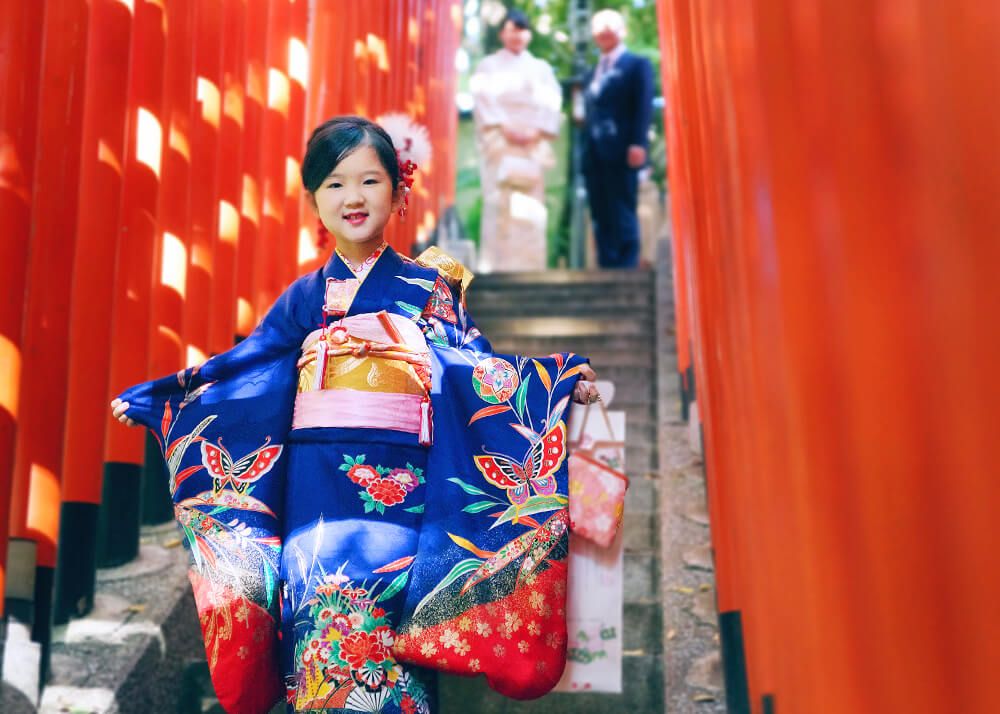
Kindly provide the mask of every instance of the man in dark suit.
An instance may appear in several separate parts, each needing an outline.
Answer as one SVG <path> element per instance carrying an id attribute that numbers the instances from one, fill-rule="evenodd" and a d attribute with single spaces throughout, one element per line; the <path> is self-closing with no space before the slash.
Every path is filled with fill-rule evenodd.
<path id="1" fill-rule="evenodd" d="M 600 61 L 588 76 L 585 91 L 584 157 L 583 166 L 600 267 L 608 268 L 629 268 L 638 266 L 640 242 L 637 212 L 638 190 L 638 170 L 646 164 L 653 86 L 652 66 L 648 60 L 627 51 L 624 44 L 625 24 L 621 14 L 611 10 L 602 10 L 594 15 L 591 24 L 593 38 L 601 53 Z"/>

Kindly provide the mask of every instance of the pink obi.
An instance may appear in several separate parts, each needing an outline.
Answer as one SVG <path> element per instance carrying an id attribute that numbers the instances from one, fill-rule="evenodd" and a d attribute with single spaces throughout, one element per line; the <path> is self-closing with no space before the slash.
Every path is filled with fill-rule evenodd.
<path id="1" fill-rule="evenodd" d="M 300 371 L 299 386 L 293 414 L 292 429 L 333 427 L 388 429 L 418 434 L 423 445 L 431 444 L 430 375 L 429 351 L 422 332 L 411 320 L 382 311 L 345 318 L 311 334 L 304 340 L 298 366 Z"/>
<path id="2" fill-rule="evenodd" d="M 421 429 L 421 408 L 425 398 L 418 395 L 361 391 L 350 389 L 326 389 L 298 394 L 295 402 L 292 429 L 327 427 L 362 428 L 383 428 L 419 434 Z"/>

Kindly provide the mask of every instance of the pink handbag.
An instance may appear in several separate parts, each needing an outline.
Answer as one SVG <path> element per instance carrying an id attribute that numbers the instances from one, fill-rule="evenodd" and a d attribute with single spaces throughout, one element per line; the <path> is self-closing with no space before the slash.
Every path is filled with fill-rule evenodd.
<path id="1" fill-rule="evenodd" d="M 591 405 L 584 412 L 580 441 L 571 445 L 568 465 L 570 529 L 579 536 L 606 548 L 612 543 L 622 523 L 625 495 L 628 485 L 628 477 L 620 470 L 624 453 L 624 442 L 614 440 L 610 419 L 603 401 L 598 403 L 612 440 L 586 442 L 584 436 Z"/>

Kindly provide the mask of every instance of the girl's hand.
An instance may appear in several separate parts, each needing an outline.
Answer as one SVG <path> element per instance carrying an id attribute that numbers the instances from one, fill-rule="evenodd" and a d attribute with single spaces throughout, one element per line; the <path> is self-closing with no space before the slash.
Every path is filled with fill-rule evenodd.
<path id="1" fill-rule="evenodd" d="M 583 404 L 590 404 L 600 400 L 601 396 L 594 382 L 597 378 L 595 371 L 591 368 L 589 364 L 582 364 L 580 370 L 582 379 L 578 381 L 574 388 L 573 399 L 576 403 Z"/>
<path id="2" fill-rule="evenodd" d="M 114 418 L 130 427 L 138 425 L 136 422 L 125 414 L 129 407 L 129 403 L 124 402 L 120 399 L 116 398 L 111 403 Z"/>

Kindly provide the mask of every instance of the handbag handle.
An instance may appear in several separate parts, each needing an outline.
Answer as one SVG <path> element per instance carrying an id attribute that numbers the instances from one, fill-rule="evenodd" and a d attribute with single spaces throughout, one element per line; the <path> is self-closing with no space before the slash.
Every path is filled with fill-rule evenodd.
<path id="1" fill-rule="evenodd" d="M 601 411 L 608 430 L 609 440 L 613 441 L 617 441 L 607 408 L 603 401 L 596 402 Z M 579 433 L 579 438 L 569 444 L 575 448 L 579 446 L 585 433 L 590 410 L 594 405 L 589 403 L 585 409 Z"/>

